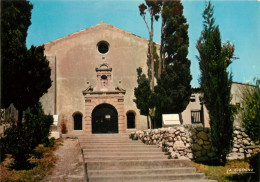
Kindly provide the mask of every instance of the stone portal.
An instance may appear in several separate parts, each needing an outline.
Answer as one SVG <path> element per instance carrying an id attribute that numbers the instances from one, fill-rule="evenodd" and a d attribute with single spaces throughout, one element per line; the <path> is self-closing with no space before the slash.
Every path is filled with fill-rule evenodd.
<path id="1" fill-rule="evenodd" d="M 84 129 L 88 134 L 95 133 L 126 133 L 126 127 L 124 111 L 124 100 L 125 90 L 119 87 L 115 88 L 111 77 L 112 69 L 107 64 L 103 63 L 99 68 L 96 68 L 97 76 L 97 80 L 96 87 L 92 87 L 90 84 L 87 89 L 82 92 L 85 98 L 85 108 L 84 125 Z"/>
<path id="2" fill-rule="evenodd" d="M 118 115 L 117 111 L 112 105 L 108 104 L 103 104 L 99 105 L 93 110 L 92 115 L 92 133 L 118 133 Z"/>

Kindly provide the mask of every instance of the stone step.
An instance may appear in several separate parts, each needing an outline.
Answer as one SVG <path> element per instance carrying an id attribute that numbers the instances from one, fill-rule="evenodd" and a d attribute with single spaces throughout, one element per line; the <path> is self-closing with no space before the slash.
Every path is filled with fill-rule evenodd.
<path id="1" fill-rule="evenodd" d="M 87 164 L 87 169 L 90 170 L 109 170 L 136 169 L 153 169 L 166 168 L 170 168 L 189 167 L 190 160 L 185 160 L 177 159 L 179 160 L 173 159 L 152 159 L 150 160 L 121 160 L 123 161 L 117 160 L 97 161 L 90 161 L 92 160 L 85 161 Z"/>
<path id="2" fill-rule="evenodd" d="M 162 150 L 162 149 L 155 145 L 146 145 L 139 141 L 136 141 L 129 139 L 128 134 L 121 135 L 115 134 L 98 134 L 79 137 L 80 145 L 83 151 L 87 174 L 89 182 L 147 182 L 154 181 L 158 182 L 175 181 L 175 182 L 180 181 L 192 182 L 196 181 L 207 182 L 212 182 L 212 180 L 204 180 L 205 175 L 202 173 L 196 173 L 195 168 L 190 166 L 190 161 L 181 159 L 167 159 L 168 157 Z"/>
<path id="3" fill-rule="evenodd" d="M 87 155 L 85 156 L 84 157 L 85 161 L 97 161 L 114 160 L 140 160 L 138 159 L 142 160 L 151 159 L 149 160 L 156 159 L 168 159 L 168 156 L 164 155 L 160 155 L 154 156 L 153 155 L 149 156 L 150 155 L 146 156 L 136 156 L 138 155 L 134 156 L 105 156 L 106 155 L 102 156 L 93 156 Z"/>
<path id="4" fill-rule="evenodd" d="M 86 145 L 82 144 L 81 147 L 87 149 L 87 150 L 90 149 L 108 150 L 116 150 L 114 151 L 123 150 L 136 151 L 141 150 L 152 151 L 150 150 L 158 151 L 162 151 L 162 149 L 153 147 L 137 146 L 119 146 L 113 145 L 109 146 L 103 145 Z"/>
<path id="5" fill-rule="evenodd" d="M 101 176 L 89 177 L 89 181 L 92 182 L 115 182 L 119 181 L 126 182 L 145 182 L 152 181 L 161 182 L 163 179 L 163 181 L 182 180 L 190 179 L 195 180 L 200 180 L 204 178 L 206 176 L 202 173 L 185 173 L 181 174 L 158 174 L 140 175 L 131 175 L 113 176 L 115 175 L 107 176 Z"/>
<path id="6" fill-rule="evenodd" d="M 90 135 L 78 135 L 78 138 L 103 138 L 101 139 L 108 138 L 114 138 L 112 139 L 121 138 L 129 138 L 129 134 L 92 134 Z"/>
<path id="7" fill-rule="evenodd" d="M 144 146 L 144 144 L 140 143 L 135 143 L 129 142 L 125 141 L 127 142 L 123 142 L 119 141 L 121 142 L 113 141 L 107 142 L 91 141 L 81 141 L 80 140 L 81 144 L 94 145 L 127 145 L 127 146 L 131 145 L 135 145 Z M 148 145 L 151 146 L 159 148 L 155 145 Z"/>
<path id="8" fill-rule="evenodd" d="M 88 175 L 89 177 L 102 176 L 113 176 L 132 175 L 141 175 L 160 174 L 172 174 L 191 173 L 195 173 L 196 171 L 197 170 L 193 167 L 185 167 L 181 168 L 172 168 L 154 169 L 145 169 L 121 170 L 90 170 L 88 171 Z"/>
<path id="9" fill-rule="evenodd" d="M 162 152 L 162 149 L 158 148 L 132 148 L 134 147 L 130 148 L 131 147 L 125 148 L 127 147 L 123 148 L 119 148 L 121 147 L 115 148 L 104 148 L 100 147 L 90 148 L 86 146 L 81 146 L 83 150 L 86 150 L 86 152 L 101 152 L 99 151 L 108 152 L 147 152 L 151 151 L 156 152 Z"/>
<path id="10" fill-rule="evenodd" d="M 122 140 L 104 140 L 90 139 L 79 139 L 80 142 L 87 142 L 91 143 L 92 141 L 92 143 L 96 142 L 101 143 L 133 143 L 142 144 L 144 143 L 133 141 L 127 141 L 130 139 Z"/>
<path id="11" fill-rule="evenodd" d="M 106 144 L 108 145 L 100 144 L 91 144 L 81 143 L 80 145 L 85 148 L 93 149 L 94 148 L 105 148 L 103 149 L 110 148 L 126 148 L 124 149 L 130 148 L 128 149 L 133 148 L 147 148 L 152 150 L 153 149 L 160 149 L 156 146 L 148 146 L 136 144 L 128 145 L 130 144 Z"/>
<path id="12" fill-rule="evenodd" d="M 103 156 L 169 156 L 167 155 L 166 154 L 159 151 L 160 152 L 152 152 L 154 151 L 148 152 L 134 152 L 122 151 L 124 152 L 116 151 L 112 151 L 108 152 L 102 151 L 103 152 L 98 151 L 92 152 L 88 151 L 85 149 L 83 149 L 84 155 L 87 156 L 98 156 L 96 157 Z"/>

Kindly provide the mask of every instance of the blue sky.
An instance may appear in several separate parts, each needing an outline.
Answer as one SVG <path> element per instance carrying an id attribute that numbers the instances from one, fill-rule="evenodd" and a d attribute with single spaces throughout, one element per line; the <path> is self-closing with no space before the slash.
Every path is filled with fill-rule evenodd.
<path id="1" fill-rule="evenodd" d="M 143 0 L 54 0 L 30 0 L 34 7 L 32 11 L 32 25 L 29 27 L 27 39 L 27 46 L 38 45 L 60 38 L 75 32 L 97 24 L 102 21 L 137 35 L 148 38 L 148 33 L 145 24 L 139 14 L 138 5 L 144 2 Z M 260 1 L 254 0 L 231 0 L 227 1 L 219 0 L 213 0 L 214 10 L 214 16 L 216 20 L 215 24 L 219 25 L 221 33 L 222 42 L 229 40 L 234 43 L 236 48 L 234 55 L 241 58 L 234 61 L 231 65 L 229 69 L 233 74 L 233 81 L 240 82 L 248 82 L 252 83 L 254 77 L 260 78 Z M 191 83 L 194 88 L 200 85 L 198 81 L 200 73 L 197 57 L 198 53 L 196 47 L 196 43 L 202 31 L 202 13 L 205 7 L 205 1 L 197 0 L 182 1 L 184 6 L 184 14 L 189 25 L 189 36 L 190 40 L 189 53 L 188 57 L 191 61 L 191 71 L 193 78 Z M 154 40 L 160 44 L 160 21 L 155 24 L 155 33 Z"/>

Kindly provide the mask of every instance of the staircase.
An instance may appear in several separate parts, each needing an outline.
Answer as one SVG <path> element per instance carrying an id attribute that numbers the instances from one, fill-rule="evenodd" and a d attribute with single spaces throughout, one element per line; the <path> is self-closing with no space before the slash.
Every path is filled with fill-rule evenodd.
<path id="1" fill-rule="evenodd" d="M 86 169 L 86 175 L 89 182 L 146 182 L 155 181 L 159 182 L 168 181 L 213 181 L 204 179 L 205 175 L 202 173 L 196 173 L 196 169 L 190 166 L 189 160 L 182 160 L 168 159 L 168 156 L 163 153 L 160 149 L 152 145 L 145 145 L 139 141 L 130 140 L 127 134 L 94 134 L 92 135 L 83 135 L 79 136 L 79 140 L 83 153 Z"/>

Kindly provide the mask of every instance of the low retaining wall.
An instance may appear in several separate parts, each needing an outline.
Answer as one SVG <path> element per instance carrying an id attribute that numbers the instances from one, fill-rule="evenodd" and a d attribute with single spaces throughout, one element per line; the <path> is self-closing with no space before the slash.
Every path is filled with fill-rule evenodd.
<path id="1" fill-rule="evenodd" d="M 255 146 L 255 144 L 245 132 L 245 129 L 238 126 L 237 125 L 234 129 L 233 134 L 233 146 L 232 151 L 227 157 L 227 158 L 232 160 L 233 159 L 243 159 L 246 157 L 251 157 L 253 150 L 249 147 L 251 146 Z"/>
<path id="2" fill-rule="evenodd" d="M 209 128 L 205 128 L 201 125 L 182 125 L 173 127 L 156 129 L 150 129 L 142 131 L 141 130 L 131 133 L 130 136 L 133 140 L 140 140 L 144 143 L 150 145 L 159 145 L 157 146 L 163 149 L 161 150 L 169 155 L 169 158 L 182 159 L 190 159 L 194 160 L 198 162 L 210 161 L 215 160 L 216 156 L 215 150 L 212 146 L 212 143 Z M 246 157 L 250 157 L 252 153 L 252 149 L 244 149 L 244 147 L 253 146 L 255 145 L 251 140 L 245 133 L 243 129 L 238 126 L 234 128 L 233 137 L 234 135 L 234 145 L 231 153 L 228 155 L 228 159 L 243 159 L 245 156 L 246 153 Z"/>

